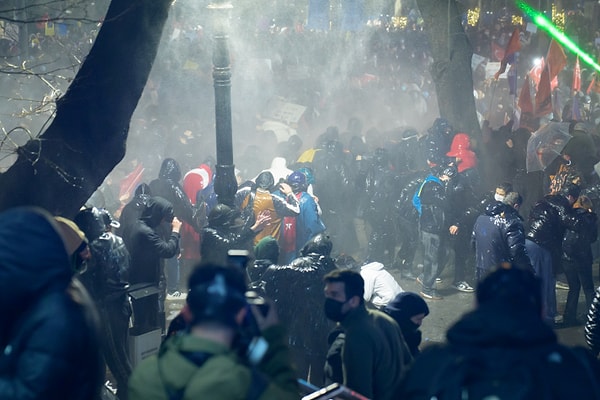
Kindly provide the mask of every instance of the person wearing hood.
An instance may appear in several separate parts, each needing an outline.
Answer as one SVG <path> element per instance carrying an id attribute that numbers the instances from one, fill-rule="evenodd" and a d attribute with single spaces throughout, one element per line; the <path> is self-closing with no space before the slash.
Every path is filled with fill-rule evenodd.
<path id="1" fill-rule="evenodd" d="M 190 225 L 196 232 L 200 232 L 202 228 L 202 223 L 198 209 L 193 206 L 192 203 L 184 191 L 181 184 L 182 176 L 181 169 L 177 161 L 171 158 L 165 158 L 162 163 L 158 178 L 150 182 L 149 185 L 153 196 L 159 196 L 170 202 L 172 206 L 174 216 Z M 175 297 L 180 297 L 180 278 L 179 251 L 173 257 L 169 257 L 165 262 L 167 277 L 167 290 L 169 294 Z"/>
<path id="2" fill-rule="evenodd" d="M 455 133 L 454 129 L 447 119 L 440 117 L 434 121 L 433 126 L 428 129 L 428 133 L 425 138 L 427 151 L 427 159 L 436 163 L 436 166 L 443 166 L 447 165 L 449 160 L 446 154 L 450 149 Z"/>
<path id="3" fill-rule="evenodd" d="M 491 273 L 478 285 L 476 293 L 476 308 L 459 319 L 446 333 L 446 343 L 427 346 L 416 359 L 405 378 L 398 399 L 455 399 L 459 398 L 544 399 L 600 399 L 600 393 L 597 378 L 600 373 L 599 363 L 588 350 L 583 348 L 570 348 L 559 343 L 553 329 L 541 318 L 542 302 L 540 282 L 529 270 L 507 266 Z"/>
<path id="4" fill-rule="evenodd" d="M 273 175 L 269 171 L 264 171 L 259 174 L 254 185 L 240 189 L 236 194 L 235 199 L 236 206 L 243 211 L 241 212 L 256 221 L 260 213 L 265 212 L 269 214 L 271 219 L 264 227 L 261 231 L 256 234 L 254 238 L 254 244 L 256 244 L 263 238 L 269 236 L 279 239 L 283 217 L 296 217 L 300 212 L 300 208 L 298 200 L 294 195 L 291 188 L 287 183 L 283 182 L 276 184 Z M 270 192 L 277 187 L 282 196 Z"/>
<path id="5" fill-rule="evenodd" d="M 288 161 L 292 160 L 287 160 L 283 157 L 273 157 L 270 168 L 261 171 L 261 173 L 266 172 L 270 172 L 274 179 L 275 183 L 284 182 L 287 178 L 293 171 L 287 167 Z M 257 176 L 254 181 L 259 177 Z"/>
<path id="6" fill-rule="evenodd" d="M 302 250 L 302 256 L 294 260 L 288 265 L 278 265 L 274 263 L 267 268 L 260 278 L 267 297 L 273 300 L 276 305 L 281 321 L 288 329 L 292 358 L 300 378 L 309 379 L 309 370 L 311 382 L 320 386 L 323 382 L 323 368 L 327 351 L 327 344 L 324 339 L 332 327 L 323 314 L 318 312 L 325 300 L 322 289 L 322 280 L 325 275 L 336 268 L 334 263 L 330 256 L 332 248 L 332 241 L 327 235 L 318 234 L 306 244 Z M 273 242 L 262 242 L 256 253 L 257 258 L 274 257 L 275 253 Z"/>
<path id="7" fill-rule="evenodd" d="M 254 253 L 255 259 L 253 265 L 248 268 L 247 271 L 250 281 L 250 286 L 264 291 L 264 285 L 262 278 L 263 273 L 271 266 L 277 264 L 280 252 L 278 241 L 274 238 L 270 236 L 266 236 L 259 241 L 254 247 Z"/>
<path id="8" fill-rule="evenodd" d="M 98 347 L 97 321 L 94 308 L 85 289 L 74 277 L 75 268 L 86 256 L 87 243 L 83 234 L 72 221 L 57 221 L 45 211 L 38 208 L 19 207 L 0 213 L 0 331 L 0 399 L 26 399 L 36 400 L 57 399 L 87 400 L 98 398 L 103 380 L 104 372 Z"/>
<path id="9" fill-rule="evenodd" d="M 165 158 L 162 163 L 158 178 L 150 182 L 149 186 L 153 196 L 159 196 L 167 200 L 172 204 L 174 216 L 181 220 L 191 225 L 198 233 L 202 228 L 195 219 L 195 210 L 190 200 L 186 195 L 181 185 L 182 175 L 181 169 L 177 161 L 171 158 Z"/>
<path id="10" fill-rule="evenodd" d="M 131 284 L 150 283 L 160 288 L 158 306 L 158 310 L 149 310 L 143 315 L 135 315 L 137 326 L 151 328 L 156 326 L 155 321 L 159 316 L 159 326 L 164 327 L 166 322 L 164 318 L 164 301 L 166 297 L 166 287 L 164 273 L 164 259 L 173 257 L 179 253 L 179 246 L 181 222 L 173 214 L 173 208 L 170 202 L 163 198 L 156 196 L 149 199 L 146 207 L 132 229 L 130 237 L 131 243 L 128 248 L 131 258 L 129 279 Z"/>
<path id="11" fill-rule="evenodd" d="M 464 183 L 473 194 L 474 198 L 479 198 L 481 193 L 480 187 L 481 185 L 481 180 L 478 168 L 478 161 L 475 153 L 472 149 L 470 137 L 465 133 L 457 133 L 452 140 L 450 151 L 445 154 L 453 160 L 452 162 L 456 167 Z"/>
<path id="12" fill-rule="evenodd" d="M 525 244 L 525 234 L 522 219 L 518 213 L 518 209 L 523 200 L 517 192 L 509 192 L 503 198 L 504 202 L 498 201 L 490 202 L 487 206 L 484 213 L 476 219 L 472 232 L 472 244 L 475 249 L 476 261 L 476 269 L 475 273 L 477 281 L 481 281 L 490 270 L 504 263 L 511 263 L 516 267 L 534 271 Z"/>
<path id="13" fill-rule="evenodd" d="M 129 356 L 129 325 L 132 309 L 128 294 L 129 284 L 128 280 L 130 257 L 122 239 L 111 231 L 111 224 L 115 222 L 107 211 L 94 207 L 80 210 L 73 220 L 83 231 L 89 241 L 91 257 L 87 264 L 87 271 L 81 275 L 81 279 L 97 306 L 101 323 L 101 346 L 105 360 L 116 382 L 119 400 L 127 400 L 127 384 L 132 368 Z"/>
<path id="14" fill-rule="evenodd" d="M 318 234 L 324 232 L 326 228 L 320 217 L 317 204 L 313 197 L 307 193 L 308 183 L 306 175 L 299 171 L 294 171 L 287 179 L 287 183 L 291 188 L 295 197 L 299 200 L 300 212 L 296 217 L 285 217 L 283 221 L 283 231 L 280 238 L 280 247 L 282 251 L 281 257 L 284 263 L 290 263 L 294 258 L 298 256 L 300 251 L 307 242 Z"/>
<path id="15" fill-rule="evenodd" d="M 471 293 L 475 291 L 469 283 L 470 274 L 465 273 L 473 270 L 472 257 L 466 257 L 470 249 L 470 238 L 473 225 L 477 216 L 476 210 L 481 196 L 479 188 L 480 181 L 475 153 L 471 149 L 470 137 L 464 133 L 457 133 L 452 140 L 451 148 L 446 156 L 454 158 L 451 166 L 456 172 L 446 184 L 446 190 L 449 203 L 448 209 L 449 213 L 448 217 L 452 222 L 449 227 L 449 245 L 454 249 L 454 267 L 455 271 L 453 283 L 453 287 L 459 291 Z"/>
<path id="16" fill-rule="evenodd" d="M 217 204 L 211 211 L 208 216 L 208 225 L 204 227 L 201 233 L 200 251 L 202 263 L 211 263 L 219 265 L 228 265 L 228 251 L 235 249 L 252 250 L 252 243 L 255 236 L 260 231 L 270 222 L 271 218 L 270 213 L 262 211 L 255 219 L 243 219 L 239 211 L 224 204 Z"/>
<path id="17" fill-rule="evenodd" d="M 421 331 L 419 330 L 425 317 L 429 314 L 429 309 L 425 301 L 417 293 L 409 292 L 401 292 L 394 299 L 383 308 L 383 311 L 392 317 L 398 324 L 413 358 L 416 358 L 420 353 L 419 347 L 422 337 Z"/>
<path id="18" fill-rule="evenodd" d="M 129 239 L 131 231 L 136 222 L 140 217 L 148 202 L 151 196 L 150 186 L 146 183 L 142 183 L 136 187 L 133 199 L 123 207 L 119 219 L 120 227 L 116 230 L 116 234 L 121 237 L 127 246 L 129 247 Z"/>
<path id="19" fill-rule="evenodd" d="M 395 298 L 395 296 L 404 291 L 403 290 L 393 276 L 387 271 L 382 263 L 374 261 L 376 262 L 370 262 L 360 267 L 359 271 L 365 282 L 364 300 L 381 310 L 384 307 Z"/>

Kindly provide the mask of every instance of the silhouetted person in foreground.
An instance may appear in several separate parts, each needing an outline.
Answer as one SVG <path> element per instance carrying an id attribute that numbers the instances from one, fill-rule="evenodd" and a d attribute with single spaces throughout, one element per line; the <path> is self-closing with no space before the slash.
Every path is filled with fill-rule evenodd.
<path id="1" fill-rule="evenodd" d="M 278 400 L 299 399 L 294 371 L 290 365 L 284 327 L 279 324 L 274 307 L 270 307 L 264 315 L 256 305 L 249 305 L 245 297 L 246 287 L 243 273 L 239 269 L 209 264 L 194 269 L 190 279 L 187 303 L 182 312 L 190 326 L 189 330 L 170 337 L 164 342 L 159 353 L 144 360 L 134 371 L 129 383 L 129 396 L 130 400 L 195 399 L 230 400 L 254 399 L 261 400 Z M 266 348 L 264 354 L 250 353 L 258 358 L 249 357 L 240 339 L 249 337 L 250 320 L 257 326 L 251 332 L 260 336 Z"/>
<path id="2" fill-rule="evenodd" d="M 567 347 L 558 343 L 556 335 L 552 329 L 542 318 L 542 298 L 539 280 L 529 271 L 518 268 L 509 267 L 498 269 L 490 274 L 477 286 L 477 309 L 466 314 L 447 331 L 447 344 L 426 347 L 416 360 L 403 382 L 399 399 L 457 399 L 461 398 L 478 399 L 488 398 L 511 399 L 562 399 L 571 398 L 600 399 L 600 389 L 598 378 L 600 370 L 598 362 L 586 349 Z"/>
<path id="3" fill-rule="evenodd" d="M 46 212 L 37 208 L 16 208 L 0 213 L 0 349 L 0 398 L 4 400 L 40 400 L 57 399 L 88 400 L 98 398 L 104 374 L 97 338 L 97 321 L 93 304 L 80 282 L 73 278 L 76 264 L 80 266 L 89 252 L 83 233 L 77 229 L 73 221 L 57 222 Z"/>

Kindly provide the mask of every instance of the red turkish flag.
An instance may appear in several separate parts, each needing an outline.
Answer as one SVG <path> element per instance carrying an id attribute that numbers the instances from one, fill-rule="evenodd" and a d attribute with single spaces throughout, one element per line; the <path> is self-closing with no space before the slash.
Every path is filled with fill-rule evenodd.
<path id="1" fill-rule="evenodd" d="M 552 112 L 553 111 L 552 102 L 552 93 L 551 84 L 549 76 L 550 73 L 548 68 L 544 68 L 540 79 L 535 98 L 536 111 L 535 114 L 538 117 L 543 116 Z"/>
<path id="2" fill-rule="evenodd" d="M 492 42 L 492 58 L 496 61 L 502 61 L 504 57 L 505 53 L 505 50 L 500 46 L 494 42 Z"/>
<path id="3" fill-rule="evenodd" d="M 521 50 L 520 37 L 520 32 L 518 28 L 515 28 L 511 37 L 504 52 L 503 56 L 501 59 L 501 65 L 499 71 L 493 76 L 497 80 L 499 76 L 505 72 L 507 64 L 513 64 L 515 61 L 515 53 Z"/>
<path id="4" fill-rule="evenodd" d="M 542 57 L 540 62 L 533 66 L 533 68 L 529 71 L 528 75 L 536 87 L 539 85 L 541 75 L 543 68 L 544 70 L 545 62 L 543 57 Z"/>
<path id="5" fill-rule="evenodd" d="M 550 81 L 557 77 L 561 70 L 565 68 L 567 64 L 567 58 L 562 47 L 554 40 L 551 41 L 546 59 L 547 69 L 548 67 Z"/>
<path id="6" fill-rule="evenodd" d="M 522 114 L 525 113 L 534 113 L 534 108 L 531 96 L 530 79 L 528 75 L 526 75 L 525 80 L 522 86 L 518 101 L 518 106 L 520 109 Z"/>

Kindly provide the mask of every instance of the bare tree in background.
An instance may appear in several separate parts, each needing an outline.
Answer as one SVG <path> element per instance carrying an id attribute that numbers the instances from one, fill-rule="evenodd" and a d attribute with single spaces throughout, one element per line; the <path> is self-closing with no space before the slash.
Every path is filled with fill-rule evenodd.
<path id="1" fill-rule="evenodd" d="M 18 205 L 31 205 L 43 207 L 56 214 L 73 216 L 124 156 L 130 120 L 139 100 L 151 69 L 172 0 L 113 0 L 91 50 L 67 91 L 57 102 L 55 118 L 44 132 L 17 149 L 18 159 L 8 170 L 0 175 L 0 211 Z"/>
<path id="2" fill-rule="evenodd" d="M 442 1 L 438 0 L 417 0 L 418 7 L 422 15 L 431 46 L 431 50 L 434 61 L 431 71 L 436 90 L 440 115 L 448 119 L 456 130 L 473 135 L 479 135 L 480 129 L 477 118 L 473 92 L 472 72 L 471 68 L 472 48 L 461 24 L 461 18 L 455 0 Z"/>

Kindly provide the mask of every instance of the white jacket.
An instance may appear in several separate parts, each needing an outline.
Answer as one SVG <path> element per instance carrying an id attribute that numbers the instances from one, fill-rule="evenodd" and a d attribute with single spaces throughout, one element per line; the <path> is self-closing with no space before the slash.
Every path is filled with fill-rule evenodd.
<path id="1" fill-rule="evenodd" d="M 392 275 L 384 269 L 384 264 L 377 262 L 371 262 L 361 267 L 360 273 L 365 282 L 365 286 L 364 297 L 365 301 L 370 302 L 378 308 L 382 308 L 395 298 L 395 296 L 403 291 L 403 290 Z"/>

